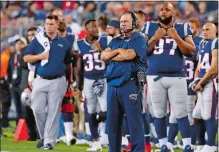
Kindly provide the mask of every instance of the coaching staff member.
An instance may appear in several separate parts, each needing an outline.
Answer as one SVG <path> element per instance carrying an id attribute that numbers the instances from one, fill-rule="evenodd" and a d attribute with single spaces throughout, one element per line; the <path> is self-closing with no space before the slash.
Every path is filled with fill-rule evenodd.
<path id="1" fill-rule="evenodd" d="M 70 46 L 66 39 L 60 37 L 57 33 L 58 28 L 59 24 L 57 16 L 53 15 L 46 16 L 45 25 L 45 37 L 48 37 L 50 44 L 50 51 L 45 51 L 43 46 L 38 42 L 37 38 L 33 39 L 29 46 L 24 52 L 25 54 L 23 58 L 25 62 L 36 63 L 36 77 L 32 83 L 33 87 L 32 96 L 32 107 L 36 122 L 40 137 L 41 140 L 37 143 L 37 148 L 44 147 L 45 150 L 49 149 L 53 149 L 57 136 L 57 132 L 60 110 L 61 103 L 67 88 L 67 84 L 66 77 L 68 80 L 68 89 L 72 88 L 71 87 L 72 79 L 71 51 Z M 41 63 L 41 60 L 49 60 L 45 65 Z"/>
<path id="2" fill-rule="evenodd" d="M 107 127 L 107 131 L 109 139 L 109 152 L 120 152 L 121 150 L 122 126 L 122 122 L 124 114 L 127 116 L 128 124 L 129 131 L 130 131 L 132 147 L 131 150 L 133 152 L 144 152 L 144 132 L 141 106 L 142 102 L 140 88 L 138 84 L 137 73 L 146 69 L 146 55 L 147 47 L 145 38 L 139 33 L 134 30 L 139 27 L 136 15 L 130 11 L 124 13 L 123 13 L 120 19 L 120 24 L 121 36 L 116 37 L 109 43 L 109 48 L 101 53 L 101 59 L 109 62 L 105 76 L 107 79 L 108 86 L 107 91 Z"/>

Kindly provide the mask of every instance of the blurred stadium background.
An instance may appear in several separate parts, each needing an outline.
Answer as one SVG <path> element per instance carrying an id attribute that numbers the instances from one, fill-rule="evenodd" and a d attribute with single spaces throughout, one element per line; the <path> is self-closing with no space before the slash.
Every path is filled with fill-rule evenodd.
<path id="1" fill-rule="evenodd" d="M 75 34 L 79 34 L 83 27 L 83 22 L 88 19 L 97 18 L 101 15 L 107 15 L 110 19 L 115 18 L 119 18 L 123 11 L 130 10 L 142 10 L 146 15 L 146 20 L 156 20 L 158 15 L 157 13 L 161 2 L 156 1 L 138 2 L 133 1 L 129 2 L 118 2 L 88 1 L 25 1 L 6 1 L 0 2 L 1 16 L 1 50 L 6 46 L 10 44 L 15 39 L 14 36 L 22 36 L 26 37 L 25 32 L 26 34 L 27 29 L 33 26 L 43 25 L 43 22 L 46 16 L 53 8 L 58 7 L 62 9 L 63 11 L 65 21 Z M 200 19 L 201 23 L 212 22 L 218 24 L 218 1 L 172 1 L 177 11 L 176 22 L 185 22 L 191 18 L 196 18 Z"/>

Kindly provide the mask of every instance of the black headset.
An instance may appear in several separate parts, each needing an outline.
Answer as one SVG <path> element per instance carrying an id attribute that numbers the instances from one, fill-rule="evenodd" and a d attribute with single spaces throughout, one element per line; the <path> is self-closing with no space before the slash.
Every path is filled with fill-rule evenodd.
<path id="1" fill-rule="evenodd" d="M 132 28 L 134 29 L 138 29 L 139 28 L 139 24 L 138 19 L 136 15 L 133 11 L 127 11 L 125 12 L 121 15 L 127 14 L 131 14 L 132 20 Z"/>

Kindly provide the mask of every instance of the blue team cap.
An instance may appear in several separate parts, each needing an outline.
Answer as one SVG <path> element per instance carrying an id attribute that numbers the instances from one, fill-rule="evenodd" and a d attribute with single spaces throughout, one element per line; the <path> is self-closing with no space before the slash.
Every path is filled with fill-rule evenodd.
<path id="1" fill-rule="evenodd" d="M 114 20 L 110 20 L 108 24 L 110 26 L 115 27 L 113 28 L 118 28 L 119 29 L 120 28 L 120 24 L 119 21 Z"/>

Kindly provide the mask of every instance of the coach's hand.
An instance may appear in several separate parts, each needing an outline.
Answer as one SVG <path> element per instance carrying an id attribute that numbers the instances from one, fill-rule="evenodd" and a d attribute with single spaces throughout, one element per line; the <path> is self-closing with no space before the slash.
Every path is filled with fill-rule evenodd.
<path id="1" fill-rule="evenodd" d="M 178 35 L 176 30 L 173 28 L 169 28 L 167 31 L 167 35 L 171 37 L 171 38 L 175 40 L 177 36 Z"/>
<path id="2" fill-rule="evenodd" d="M 164 28 L 160 28 L 155 32 L 154 37 L 157 41 L 158 40 L 162 38 L 166 35 L 166 30 Z"/>

